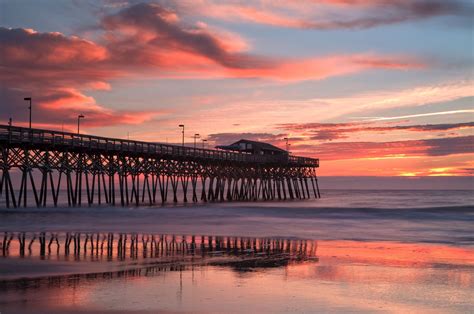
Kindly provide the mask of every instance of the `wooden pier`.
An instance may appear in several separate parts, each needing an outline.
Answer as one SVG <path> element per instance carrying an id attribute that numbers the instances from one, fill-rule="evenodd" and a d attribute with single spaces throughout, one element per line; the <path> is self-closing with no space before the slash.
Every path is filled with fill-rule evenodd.
<path id="1" fill-rule="evenodd" d="M 34 206 L 40 207 L 61 204 L 60 199 L 67 199 L 68 206 L 79 206 L 83 204 L 138 205 L 164 203 L 171 201 L 177 203 L 179 198 L 184 202 L 282 200 L 320 198 L 316 170 L 319 166 L 319 159 L 285 155 L 260 155 L 129 140 L 102 137 L 82 134 L 0 125 L 0 170 L 2 171 L 0 185 L 0 197 L 4 198 L 6 207 L 27 207 L 30 199 Z M 12 175 L 20 175 L 20 183 L 18 189 L 13 185 Z M 33 197 L 28 198 L 28 193 L 33 193 Z"/>

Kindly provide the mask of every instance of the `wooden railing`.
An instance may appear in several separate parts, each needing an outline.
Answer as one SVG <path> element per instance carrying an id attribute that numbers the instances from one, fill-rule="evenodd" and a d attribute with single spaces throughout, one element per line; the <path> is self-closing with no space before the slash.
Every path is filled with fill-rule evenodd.
<path id="1" fill-rule="evenodd" d="M 170 157 L 189 158 L 202 160 L 231 161 L 249 163 L 263 163 L 286 164 L 297 166 L 319 167 L 319 159 L 286 155 L 258 155 L 220 150 L 195 148 L 191 147 L 158 143 L 119 139 L 50 130 L 36 129 L 4 125 L 0 125 L 0 142 L 11 144 L 47 145 L 53 147 L 75 149 L 84 149 L 92 151 L 100 151 L 155 155 Z"/>

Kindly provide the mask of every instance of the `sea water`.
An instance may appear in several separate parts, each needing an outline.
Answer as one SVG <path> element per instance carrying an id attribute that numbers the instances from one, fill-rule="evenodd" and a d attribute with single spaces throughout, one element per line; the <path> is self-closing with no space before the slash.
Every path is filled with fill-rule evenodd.
<path id="1" fill-rule="evenodd" d="M 310 239 L 341 240 L 381 240 L 388 241 L 448 243 L 459 245 L 473 245 L 474 207 L 474 192 L 466 190 L 456 191 L 358 190 L 325 190 L 321 199 L 295 201 L 226 202 L 174 204 L 143 206 L 86 206 L 70 208 L 66 206 L 39 208 L 0 208 L 0 231 L 30 231 L 139 232 L 192 233 L 222 235 L 280 236 Z"/>

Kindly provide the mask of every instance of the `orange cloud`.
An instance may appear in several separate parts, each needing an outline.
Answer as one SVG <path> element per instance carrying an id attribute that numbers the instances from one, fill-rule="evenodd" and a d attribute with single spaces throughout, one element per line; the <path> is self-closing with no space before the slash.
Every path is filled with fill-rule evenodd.
<path id="1" fill-rule="evenodd" d="M 328 77 L 354 73 L 369 69 L 413 69 L 425 67 L 424 63 L 405 57 L 385 57 L 374 55 L 361 55 L 339 55 L 324 57 L 299 60 L 283 60 L 279 63 L 275 62 L 275 66 L 271 67 L 256 68 L 250 69 L 246 68 L 232 69 L 227 69 L 227 73 L 232 74 L 229 76 L 242 77 L 269 78 L 278 80 L 289 81 L 323 79 Z"/>
<path id="2" fill-rule="evenodd" d="M 461 154 L 441 156 L 410 156 L 405 154 L 404 156 L 392 156 L 368 158 L 327 160 L 321 159 L 321 167 L 319 171 L 321 175 L 330 176 L 407 176 L 415 177 L 426 176 L 472 176 L 474 173 L 474 153 L 468 153 L 466 154 Z M 312 153 L 316 156 L 318 152 L 316 145 Z M 443 171 L 438 171 L 443 168 Z"/>

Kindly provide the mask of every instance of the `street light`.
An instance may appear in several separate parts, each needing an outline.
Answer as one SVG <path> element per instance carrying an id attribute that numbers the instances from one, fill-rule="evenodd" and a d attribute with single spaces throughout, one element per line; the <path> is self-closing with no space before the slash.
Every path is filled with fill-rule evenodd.
<path id="1" fill-rule="evenodd" d="M 207 142 L 207 139 L 202 139 L 202 147 L 204 150 L 205 146 L 205 142 Z"/>
<path id="2" fill-rule="evenodd" d="M 79 135 L 80 131 L 80 120 L 81 118 L 85 118 L 85 116 L 81 114 L 79 116 L 78 114 L 77 121 L 77 132 Z"/>
<path id="3" fill-rule="evenodd" d="M 178 127 L 182 128 L 182 145 L 184 148 L 184 126 L 185 128 L 184 124 L 180 124 Z"/>
<path id="4" fill-rule="evenodd" d="M 197 134 L 194 134 L 193 138 L 194 136 L 194 149 L 196 149 L 196 139 L 200 137 L 200 135 L 196 133 Z"/>
<path id="5" fill-rule="evenodd" d="M 24 99 L 25 101 L 29 101 L 29 108 L 28 106 L 29 112 L 29 127 L 31 130 L 32 126 L 32 98 L 30 97 L 25 97 Z"/>
<path id="6" fill-rule="evenodd" d="M 287 137 L 283 139 L 286 140 L 286 150 L 289 154 L 289 138 L 288 139 Z"/>

